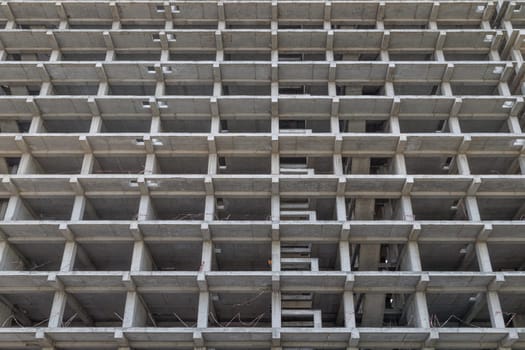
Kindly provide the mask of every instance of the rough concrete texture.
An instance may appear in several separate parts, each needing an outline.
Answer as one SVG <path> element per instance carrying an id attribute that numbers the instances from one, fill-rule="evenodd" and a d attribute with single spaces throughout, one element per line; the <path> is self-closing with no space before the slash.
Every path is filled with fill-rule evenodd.
<path id="1" fill-rule="evenodd" d="M 264 350 L 525 349 L 525 150 L 523 85 L 525 72 L 525 2 L 501 0 L 415 1 L 228 0 L 132 1 L 80 0 L 16 0 L 0 2 L 0 301 L 0 349 L 87 349 Z"/>

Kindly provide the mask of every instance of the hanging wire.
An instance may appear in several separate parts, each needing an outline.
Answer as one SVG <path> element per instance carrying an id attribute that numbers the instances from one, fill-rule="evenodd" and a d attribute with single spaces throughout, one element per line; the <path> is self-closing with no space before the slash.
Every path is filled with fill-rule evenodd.
<path id="1" fill-rule="evenodd" d="M 510 315 L 511 316 L 505 325 L 506 327 L 512 322 L 515 317 L 516 317 L 517 313 L 511 313 L 505 312 L 502 314 L 506 315 Z"/>
<path id="2" fill-rule="evenodd" d="M 70 325 L 76 317 L 77 315 L 77 313 L 74 313 L 70 318 L 63 323 L 64 327 L 69 327 Z"/>
<path id="3" fill-rule="evenodd" d="M 239 311 L 226 325 L 226 327 L 229 327 L 234 320 L 237 319 L 242 326 L 247 327 L 252 327 L 254 326 L 264 317 L 265 313 L 263 313 L 255 317 L 252 321 L 248 322 L 243 322 L 240 316 L 240 312 Z"/>
<path id="4" fill-rule="evenodd" d="M 269 292 L 270 290 L 266 288 L 263 288 L 253 297 L 245 301 L 240 303 L 228 304 L 222 303 L 222 305 L 227 306 L 235 307 L 239 307 L 251 304 L 264 294 Z"/>
<path id="5" fill-rule="evenodd" d="M 1 328 L 2 327 L 4 327 L 7 323 L 8 321 L 12 319 L 19 327 L 24 328 L 26 327 L 20 323 L 12 313 L 11 315 L 6 318 L 2 324 Z"/>
<path id="6" fill-rule="evenodd" d="M 49 317 L 48 319 L 43 320 L 39 322 L 34 325 L 33 326 L 33 327 L 37 327 L 43 324 L 44 324 L 49 321 Z"/>
<path id="7" fill-rule="evenodd" d="M 178 320 L 180 322 L 187 328 L 191 328 L 195 327 L 197 323 L 193 324 L 194 325 L 189 325 L 178 316 L 177 313 L 173 312 L 172 312 L 173 314 Z"/>
<path id="8" fill-rule="evenodd" d="M 478 326 L 471 323 L 465 321 L 453 314 L 452 313 L 443 324 L 439 326 L 441 328 L 445 326 L 451 319 L 454 319 L 458 321 L 463 324 L 471 326 L 477 328 L 482 328 Z M 436 317 L 437 319 L 437 316 Z"/>
<path id="9" fill-rule="evenodd" d="M 224 327 L 215 317 L 211 311 L 209 314 L 209 315 L 216 324 L 221 327 Z"/>
<path id="10" fill-rule="evenodd" d="M 223 328 L 228 327 L 233 323 L 233 321 L 237 319 L 242 326 L 247 327 L 253 327 L 257 325 L 263 317 L 264 317 L 265 313 L 260 314 L 255 317 L 252 321 L 248 322 L 246 322 L 242 321 L 241 317 L 240 312 L 236 314 L 227 322 L 224 325 L 217 320 L 212 312 L 210 312 L 209 315 L 214 322 L 219 326 Z"/>

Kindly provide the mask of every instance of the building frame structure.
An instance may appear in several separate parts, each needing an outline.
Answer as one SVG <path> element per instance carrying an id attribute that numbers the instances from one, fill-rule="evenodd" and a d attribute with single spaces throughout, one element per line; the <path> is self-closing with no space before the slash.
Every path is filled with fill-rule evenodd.
<path id="1" fill-rule="evenodd" d="M 0 155 L 2 218 L 0 225 L 0 349 L 285 349 L 525 349 L 525 166 L 524 103 L 525 1 L 355 1 L 223 0 L 139 1 L 67 0 L 59 1 L 13 0 L 0 3 Z"/>

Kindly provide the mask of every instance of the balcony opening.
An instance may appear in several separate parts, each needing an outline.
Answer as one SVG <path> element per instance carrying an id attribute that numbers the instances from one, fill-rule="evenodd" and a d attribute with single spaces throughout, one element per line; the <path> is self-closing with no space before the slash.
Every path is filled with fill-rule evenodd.
<path id="1" fill-rule="evenodd" d="M 165 87 L 165 95 L 171 95 L 180 96 L 178 95 L 187 96 L 191 95 L 200 96 L 213 96 L 213 85 L 208 83 L 196 84 L 182 84 L 178 85 L 167 83 Z"/>
<path id="2" fill-rule="evenodd" d="M 310 156 L 308 157 L 280 157 L 280 174 L 285 175 L 298 175 L 333 174 L 333 157 L 320 157 Z"/>
<path id="3" fill-rule="evenodd" d="M 269 220 L 271 215 L 270 204 L 270 198 L 252 198 L 230 197 L 223 197 L 221 198 L 216 198 L 216 208 L 215 215 L 216 219 L 225 221 L 232 220 Z"/>
<path id="4" fill-rule="evenodd" d="M 46 197 L 27 197 L 23 198 L 23 204 L 15 214 L 14 220 L 70 220 L 73 206 L 74 196 L 48 196 Z"/>
<path id="5" fill-rule="evenodd" d="M 145 162 L 145 156 L 141 155 L 133 156 L 129 156 L 123 155 L 118 157 L 114 156 L 100 156 L 95 158 L 92 174 L 141 174 L 144 172 Z"/>
<path id="6" fill-rule="evenodd" d="M 433 157 L 431 156 L 406 156 L 405 158 L 406 170 L 408 174 L 423 175 L 429 175 L 433 174 L 440 175 L 454 175 L 458 174 L 458 170 L 455 157 L 444 155 L 442 156 Z"/>
<path id="7" fill-rule="evenodd" d="M 325 197 L 293 197 L 281 196 L 280 203 L 280 221 L 306 221 L 329 220 L 336 220 L 336 207 L 335 198 Z"/>
<path id="8" fill-rule="evenodd" d="M 403 133 L 448 133 L 449 131 L 447 120 L 443 119 L 434 120 L 422 119 L 399 119 L 400 131 Z"/>
<path id="9" fill-rule="evenodd" d="M 53 83 L 53 91 L 55 95 L 68 95 L 75 96 L 92 95 L 96 95 L 98 91 L 98 84 L 90 83 L 64 84 L 66 83 Z"/>
<path id="10" fill-rule="evenodd" d="M 451 243 L 447 242 L 433 243 L 426 243 L 422 242 L 419 245 L 422 269 L 425 271 L 479 271 L 474 245 L 466 243 Z"/>
<path id="11" fill-rule="evenodd" d="M 263 96 L 271 94 L 271 89 L 269 84 L 261 84 L 257 85 L 253 84 L 230 83 L 228 84 L 223 84 L 222 89 L 222 94 L 225 96 L 250 95 L 257 96 Z"/>
<path id="12" fill-rule="evenodd" d="M 370 198 L 352 197 L 350 198 L 346 198 L 346 205 L 348 216 L 347 220 L 405 220 L 401 211 L 399 198 Z"/>
<path id="13" fill-rule="evenodd" d="M 152 197 L 151 199 L 154 210 L 155 208 L 156 220 L 204 220 L 205 196 L 170 196 L 168 197 Z"/>
<path id="14" fill-rule="evenodd" d="M 66 307 L 64 313 L 62 326 L 67 327 L 122 327 L 124 315 L 124 309 L 126 298 L 126 294 L 121 292 L 99 292 L 95 293 L 69 293 L 68 295 L 76 301 L 73 303 L 69 302 Z"/>
<path id="15" fill-rule="evenodd" d="M 421 83 L 417 84 L 413 83 L 394 83 L 394 90 L 396 95 L 406 95 L 427 96 L 440 95 L 441 93 L 440 84 L 435 84 L 427 83 L 429 84 Z"/>
<path id="16" fill-rule="evenodd" d="M 427 293 L 427 299 L 428 311 L 430 318 L 431 327 L 436 328 L 470 328 L 491 327 L 490 319 L 487 307 L 486 298 L 484 293 L 473 294 L 469 293 L 444 293 Z"/>
<path id="17" fill-rule="evenodd" d="M 320 96 L 324 96 L 328 95 L 328 84 L 294 84 L 280 83 L 279 86 L 279 94 L 286 95 L 305 95 Z"/>
<path id="18" fill-rule="evenodd" d="M 280 119 L 279 122 L 279 129 L 280 133 L 285 134 L 299 134 L 322 133 L 327 133 L 331 131 L 330 121 L 327 119 L 305 119 L 307 120 L 301 119 L 296 120 L 284 119 Z"/>
<path id="19" fill-rule="evenodd" d="M 91 117 L 76 117 L 73 119 L 63 119 L 60 117 L 51 117 L 53 118 L 44 117 L 43 126 L 41 132 L 48 133 L 85 133 L 89 132 L 90 127 L 91 123 Z"/>
<path id="20" fill-rule="evenodd" d="M 497 156 L 468 156 L 468 162 L 471 174 L 478 175 L 519 175 L 520 173 L 519 161 L 517 157 L 513 156 L 506 156 L 502 154 Z"/>
<path id="21" fill-rule="evenodd" d="M 154 269 L 161 271 L 199 271 L 202 265 L 202 242 L 184 241 L 176 242 L 152 242 L 147 244 L 147 246 L 154 264 Z"/>
<path id="22" fill-rule="evenodd" d="M 414 299 L 413 294 L 376 293 L 375 293 L 360 293 L 356 294 L 355 302 L 356 316 L 356 322 L 358 327 L 416 327 L 415 318 L 409 310 L 413 312 Z"/>
<path id="23" fill-rule="evenodd" d="M 384 84 L 373 85 L 351 84 L 353 85 L 336 85 L 336 94 L 340 96 L 350 95 L 351 96 L 357 96 L 361 95 L 366 96 L 380 96 L 385 95 Z"/>
<path id="24" fill-rule="evenodd" d="M 208 156 L 185 156 L 187 155 L 173 156 L 162 155 L 158 154 L 157 157 L 158 165 L 161 174 L 206 174 L 208 169 Z"/>
<path id="25" fill-rule="evenodd" d="M 271 158 L 267 156 L 239 157 L 229 156 L 223 156 L 219 157 L 218 172 L 220 174 L 271 174 Z"/>
<path id="26" fill-rule="evenodd" d="M 422 198 L 416 197 L 412 199 L 412 205 L 414 217 L 415 220 L 468 220 L 469 218 L 465 203 L 463 198 L 447 197 L 432 197 Z"/>
<path id="27" fill-rule="evenodd" d="M 172 132 L 181 133 L 209 133 L 211 128 L 211 119 L 194 119 L 196 118 L 188 119 L 177 118 L 171 119 L 161 119 L 161 130 L 168 133 Z"/>
<path id="28" fill-rule="evenodd" d="M 271 291 L 263 289 L 258 292 L 245 292 L 237 293 L 233 292 L 211 293 L 210 300 L 212 304 L 211 310 L 208 321 L 210 327 L 216 328 L 231 327 L 271 327 Z"/>
<path id="29" fill-rule="evenodd" d="M 139 202 L 140 198 L 138 196 L 126 197 L 125 196 L 117 197 L 109 195 L 110 196 L 88 196 L 86 206 L 84 212 L 83 220 L 137 220 Z"/>
<path id="30" fill-rule="evenodd" d="M 100 242 L 93 241 L 93 242 L 86 241 L 78 245 L 74 262 L 73 270 L 78 271 L 129 271 L 131 264 L 133 246 L 133 242 L 120 242 L 116 241 Z"/>
<path id="31" fill-rule="evenodd" d="M 480 214 L 482 220 L 525 220 L 525 197 L 478 197 L 477 200 Z"/>
<path id="32" fill-rule="evenodd" d="M 271 127 L 270 120 L 266 118 L 265 119 L 261 119 L 254 117 L 250 117 L 246 116 L 245 118 L 241 117 L 235 117 L 231 118 L 225 117 L 221 117 L 220 124 L 220 133 L 267 133 L 271 132 Z"/>
<path id="33" fill-rule="evenodd" d="M 3 269 L 10 271 L 56 271 L 60 269 L 64 247 L 64 243 L 46 243 L 42 242 L 34 243 L 29 242 L 27 243 L 12 243 L 7 248 L 6 258 L 4 261 Z"/>
<path id="34" fill-rule="evenodd" d="M 341 293 L 328 293 L 303 291 L 297 292 L 291 291 L 281 293 L 281 321 L 282 327 L 315 328 L 344 327 L 345 319 L 344 315 L 345 311 L 343 307 L 343 297 Z"/>
<path id="35" fill-rule="evenodd" d="M 5 311 L 6 317 L 0 321 L 2 321 L 1 328 L 13 328 L 36 327 L 36 328 L 47 327 L 53 301 L 53 292 L 19 292 L 17 293 L 4 293 L 0 295 L 0 304 Z"/>
<path id="36" fill-rule="evenodd" d="M 281 242 L 281 247 L 280 251 L 281 255 L 281 271 L 310 271 L 314 272 L 321 271 L 338 271 L 340 270 L 338 245 L 334 243 L 287 242 Z"/>
<path id="37" fill-rule="evenodd" d="M 164 292 L 156 293 L 152 292 L 150 293 L 141 293 L 141 297 L 148 312 L 148 317 L 144 317 L 145 324 L 138 326 L 161 327 L 169 327 L 192 328 L 196 327 L 197 321 L 197 313 L 199 302 L 199 293 Z"/>
<path id="38" fill-rule="evenodd" d="M 217 263 L 216 270 L 221 271 L 271 271 L 271 244 L 268 242 L 253 243 L 235 242 L 229 242 L 221 243 L 219 242 L 214 245 L 214 255 Z"/>

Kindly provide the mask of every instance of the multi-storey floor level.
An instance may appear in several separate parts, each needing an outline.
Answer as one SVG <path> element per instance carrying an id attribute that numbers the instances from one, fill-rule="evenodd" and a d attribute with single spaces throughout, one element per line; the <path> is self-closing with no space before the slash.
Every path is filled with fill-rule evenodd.
<path id="1" fill-rule="evenodd" d="M 525 1 L 399 1 L 183 0 L 179 1 L 15 0 L 0 3 L 0 349 L 115 350 L 131 349 L 218 350 L 525 349 L 525 107 L 522 90 L 525 73 Z"/>

